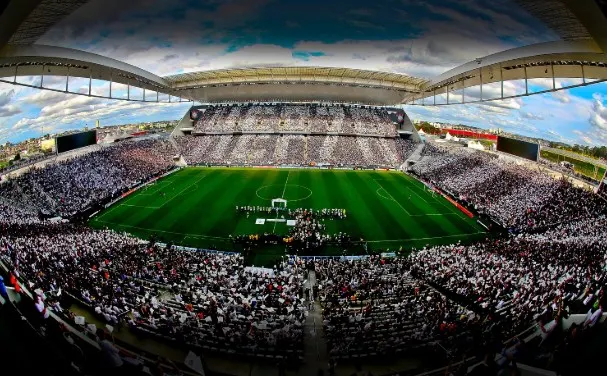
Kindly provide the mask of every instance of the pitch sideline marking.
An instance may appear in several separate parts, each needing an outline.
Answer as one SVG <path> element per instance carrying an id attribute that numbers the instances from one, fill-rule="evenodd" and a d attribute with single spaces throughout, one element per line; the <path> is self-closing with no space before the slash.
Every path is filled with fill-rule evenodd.
<path id="1" fill-rule="evenodd" d="M 373 179 L 376 183 L 382 189 L 389 195 L 391 200 L 395 202 L 407 215 L 411 216 L 411 214 L 395 199 L 394 198 L 379 182 L 377 179 Z"/>
<path id="2" fill-rule="evenodd" d="M 440 194 L 436 196 L 432 196 L 434 201 L 437 202 L 443 206 L 451 211 L 466 222 L 467 224 L 466 218 L 461 212 L 452 206 L 449 206 L 444 203 L 444 198 Z M 421 184 L 425 186 L 424 183 L 414 178 L 407 174 L 404 175 L 411 180 L 412 180 L 411 184 L 414 188 L 419 189 L 425 192 L 424 188 L 419 187 L 417 183 L 419 182 Z"/>
<path id="3" fill-rule="evenodd" d="M 169 233 L 170 234 L 183 235 L 187 238 L 204 238 L 215 239 L 228 240 L 230 237 L 222 237 L 206 235 L 187 233 L 177 232 L 165 230 L 154 230 L 146 228 L 130 225 L 121 224 L 114 222 L 98 220 L 99 222 L 116 225 L 122 227 L 133 228 L 151 232 Z M 470 233 L 462 234 L 458 234 L 442 236 L 432 237 L 398 239 L 372 240 L 366 242 L 369 243 L 394 242 L 414 241 L 421 240 L 426 240 L 464 236 L 483 234 L 486 232 L 479 232 Z"/>
<path id="4" fill-rule="evenodd" d="M 124 204 L 121 204 L 115 203 L 107 210 L 102 212 L 100 215 L 93 218 L 93 221 L 96 221 L 104 217 L 115 210 L 115 209 Z M 120 200 L 122 201 L 123 199 L 125 203 L 129 201 L 134 197 L 136 196 L 132 195 Z"/>
<path id="5" fill-rule="evenodd" d="M 410 217 L 414 217 L 431 216 L 440 216 L 451 215 L 455 215 L 457 216 L 458 214 L 454 212 L 448 212 L 446 213 L 436 213 L 420 214 L 410 215 Z M 382 191 L 382 190 L 387 193 L 384 188 L 379 188 L 376 190 L 376 194 L 382 198 L 388 200 L 392 201 L 392 199 L 381 194 L 380 191 Z"/>
<path id="6" fill-rule="evenodd" d="M 114 222 L 98 220 L 98 222 L 115 225 L 121 227 L 132 228 L 152 232 L 152 233 L 156 232 L 173 234 L 182 235 L 186 235 L 187 237 L 198 238 L 224 239 L 230 239 L 227 237 L 222 237 L 206 235 L 187 233 L 177 232 L 165 230 L 156 230 L 140 227 L 138 226 L 122 224 Z"/>
<path id="7" fill-rule="evenodd" d="M 119 207 L 122 206 L 138 207 L 145 208 L 152 208 L 156 209 L 159 207 L 151 207 L 141 206 L 130 204 L 126 204 L 127 202 L 132 201 L 133 198 L 137 197 L 142 194 L 134 194 L 130 195 L 125 198 L 121 199 L 122 202 L 113 204 L 108 210 L 104 211 L 98 216 L 97 216 L 91 221 L 97 221 L 109 214 L 111 212 L 112 212 Z M 171 184 L 176 180 L 172 179 L 170 183 Z M 175 177 L 178 175 L 174 175 L 170 177 Z"/>
<path id="8" fill-rule="evenodd" d="M 116 206 L 134 207 L 148 209 L 158 209 L 161 207 L 157 206 L 144 206 L 132 204 L 120 204 Z"/>
<path id="9" fill-rule="evenodd" d="M 480 232 L 469 233 L 463 234 L 458 234 L 441 236 L 431 237 L 414 238 L 402 239 L 378 240 L 367 241 L 367 243 L 393 242 L 408 241 L 427 240 L 444 238 L 459 237 L 481 234 L 485 234 L 485 232 Z"/>

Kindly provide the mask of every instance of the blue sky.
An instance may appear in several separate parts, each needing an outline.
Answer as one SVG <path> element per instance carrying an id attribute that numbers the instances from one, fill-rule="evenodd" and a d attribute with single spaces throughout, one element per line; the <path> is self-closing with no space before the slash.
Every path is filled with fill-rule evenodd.
<path id="1" fill-rule="evenodd" d="M 81 49 L 107 56 L 136 65 L 160 75 L 231 67 L 293 65 L 350 67 L 394 72 L 429 78 L 470 60 L 510 48 L 559 39 L 553 32 L 522 11 L 511 0 L 379 0 L 372 2 L 357 0 L 309 0 L 305 1 L 257 0 L 156 1 L 152 0 L 93 0 L 49 31 L 38 43 Z M 461 123 L 487 128 L 500 128 L 517 133 L 573 143 L 607 144 L 606 83 L 566 91 L 477 105 L 430 107 L 409 106 L 405 108 L 413 119 Z M 93 125 L 98 118 L 103 125 L 180 118 L 188 108 L 187 104 L 158 104 L 115 101 L 37 90 L 0 83 L 0 142 L 17 141 L 34 136 Z M 524 82 L 506 82 L 505 95 L 524 91 Z M 74 79 L 70 81 L 70 91 L 88 90 L 87 80 Z M 65 88 L 62 79 L 45 77 L 45 87 Z M 551 82 L 539 80 L 529 85 L 531 91 L 546 89 Z M 108 92 L 107 83 L 94 82 L 93 92 Z M 20 82 L 39 83 L 39 77 L 22 77 Z M 113 86 L 113 95 L 125 95 L 124 88 Z M 576 84 L 575 80 L 561 80 L 558 85 Z M 473 89 L 465 91 L 468 97 L 476 95 Z M 492 88 L 486 86 L 483 93 L 490 93 Z"/>

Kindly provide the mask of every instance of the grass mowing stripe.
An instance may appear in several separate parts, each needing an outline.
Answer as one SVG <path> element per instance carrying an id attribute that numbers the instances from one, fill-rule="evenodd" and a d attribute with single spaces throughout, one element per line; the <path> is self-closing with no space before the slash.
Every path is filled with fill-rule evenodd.
<path id="1" fill-rule="evenodd" d="M 379 181 L 378 179 L 374 179 L 375 183 L 383 190 L 383 192 L 387 194 L 391 200 L 395 203 L 409 216 L 411 216 L 411 214 L 401 205 L 399 201 L 397 201 L 389 191 L 385 189 Z"/>
<path id="2" fill-rule="evenodd" d="M 415 217 L 420 216 L 424 216 L 427 214 L 436 214 L 434 207 L 413 197 L 408 188 L 399 175 L 389 174 L 383 179 L 382 186 L 397 200 L 403 205 L 404 204 L 408 209 L 411 216 Z"/>
<path id="3" fill-rule="evenodd" d="M 290 209 L 298 208 L 345 208 L 348 216 L 343 220 L 324 220 L 328 233 L 344 232 L 355 238 L 364 238 L 372 249 L 379 249 L 422 246 L 428 244 L 445 244 L 458 240 L 477 239 L 484 235 L 474 221 L 466 217 L 442 198 L 432 197 L 421 182 L 398 172 L 335 170 L 219 168 L 187 168 L 159 180 L 148 188 L 136 192 L 101 213 L 89 222 L 96 227 L 109 227 L 147 237 L 152 234 L 172 242 L 199 247 L 232 247 L 228 235 L 260 233 L 264 232 L 287 233 L 287 226 L 278 222 L 256 225 L 255 218 L 264 218 L 264 213 L 252 213 L 249 217 L 235 212 L 234 206 L 269 206 L 272 198 L 285 198 Z M 269 262 L 284 252 L 284 246 L 273 249 L 260 248 L 254 256 L 255 263 Z M 342 249 L 328 249 L 326 254 L 341 254 Z M 362 248 L 351 251 L 365 253 Z"/>
<path id="4" fill-rule="evenodd" d="M 414 235 L 415 226 L 411 218 L 389 200 L 382 198 L 376 194 L 377 184 L 374 180 L 374 172 L 369 172 L 365 174 L 360 174 L 351 170 L 348 175 L 352 181 L 356 181 L 357 193 L 363 197 L 358 201 L 364 203 L 367 211 L 363 214 L 358 216 L 366 220 L 363 229 L 362 237 L 367 240 L 393 238 L 402 238 L 404 234 Z M 372 225 L 378 230 L 369 231 L 368 227 Z"/>

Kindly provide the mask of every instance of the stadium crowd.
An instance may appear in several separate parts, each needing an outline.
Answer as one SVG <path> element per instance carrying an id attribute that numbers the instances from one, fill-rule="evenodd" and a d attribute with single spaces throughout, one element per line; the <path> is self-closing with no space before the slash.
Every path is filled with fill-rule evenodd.
<path id="1" fill-rule="evenodd" d="M 589 323 L 596 322 L 605 306 L 607 222 L 605 202 L 593 194 L 525 166 L 463 148 L 456 149 L 430 144 L 412 170 L 420 177 L 466 201 L 519 232 L 465 246 L 461 244 L 427 247 L 406 257 L 393 258 L 373 256 L 356 260 L 319 260 L 314 262 L 330 355 L 337 357 L 397 353 L 438 343 L 454 354 L 482 342 L 503 341 L 537 321 L 545 332 L 553 329 L 555 320 L 569 313 L 588 313 Z M 241 354 L 300 354 L 304 335 L 303 323 L 307 314 L 304 296 L 305 265 L 297 259 L 294 263 L 283 262 L 271 269 L 247 268 L 241 255 L 189 250 L 149 242 L 109 230 L 96 230 L 77 224 L 41 220 L 35 212 L 38 208 L 69 215 L 171 168 L 174 151 L 170 143 L 159 139 L 122 143 L 24 174 L 0 185 L 0 259 L 11 268 L 11 281 L 25 280 L 30 291 L 39 291 L 36 306 L 44 318 L 49 310 L 62 314 L 65 310 L 54 297 L 66 293 L 83 302 L 101 319 L 112 325 L 128 324 L 132 329 L 210 349 Z M 263 147 L 273 153 L 253 153 L 249 145 L 276 145 L 285 137 L 302 137 L 302 143 L 287 141 L 278 160 L 310 162 L 310 154 L 324 160 L 365 160 L 371 144 L 380 149 L 383 139 L 333 136 L 221 136 L 184 137 L 177 140 L 184 153 L 202 160 L 219 161 L 242 160 L 246 154 L 258 160 L 275 160 L 273 146 Z M 305 248 L 312 248 L 330 241 L 349 241 L 347 234 L 326 235 L 325 220 L 345 218 L 345 209 L 303 210 L 286 211 L 297 221 L 288 237 Z M 417 146 L 393 141 L 387 149 L 400 161 Z M 236 208 L 237 212 L 267 212 L 270 207 Z M 276 120 L 270 110 L 258 112 L 266 120 Z M 356 118 L 351 109 L 343 118 Z M 296 110 L 288 115 L 297 118 Z"/>
<path id="2" fill-rule="evenodd" d="M 46 166 L 40 169 L 35 168 L 24 174 L 0 184 L 0 198 L 24 207 L 44 209 L 62 216 L 68 216 L 109 198 L 137 184 L 166 171 L 174 166 L 172 159 L 176 152 L 168 141 L 152 139 L 119 143 L 87 154 Z"/>
<path id="3" fill-rule="evenodd" d="M 536 168 L 519 164 L 509 160 L 498 158 L 494 155 L 466 148 L 445 146 L 428 143 L 424 150 L 424 156 L 412 169 L 413 173 L 473 206 L 478 212 L 487 214 L 507 228 L 519 231 L 546 227 L 574 219 L 593 218 L 606 213 L 604 202 L 590 191 L 575 187 L 567 180 L 557 180 Z"/>
<path id="4" fill-rule="evenodd" d="M 362 357 L 380 354 L 395 355 L 414 348 L 430 346 L 430 342 L 439 341 L 446 347 L 454 347 L 453 351 L 466 351 L 471 345 L 466 337 L 471 327 L 479 325 L 479 317 L 473 312 L 449 300 L 443 295 L 422 281 L 413 277 L 409 272 L 411 265 L 407 258 L 383 258 L 375 256 L 364 259 L 346 261 L 336 260 L 328 260 L 316 261 L 314 266 L 319 283 L 319 294 L 325 308 L 323 312 L 325 328 L 331 355 L 339 358 L 354 355 Z"/>
<path id="5" fill-rule="evenodd" d="M 356 166 L 377 166 L 396 167 L 402 163 L 415 148 L 417 144 L 411 141 L 388 138 L 344 136 L 328 136 L 314 135 L 310 136 L 285 134 L 280 136 L 276 135 L 219 135 L 185 136 L 176 138 L 181 153 L 188 163 L 193 164 L 270 165 L 320 165 L 324 164 Z"/>
<path id="6" fill-rule="evenodd" d="M 363 135 L 376 135 L 390 137 L 396 136 L 395 127 L 387 112 L 380 108 L 340 106 L 307 105 L 285 104 L 274 104 L 276 105 L 213 106 L 207 107 L 195 125 L 194 133 L 232 132 L 236 131 L 253 132 L 289 132 L 322 133 L 332 132 Z"/>
<path id="7" fill-rule="evenodd" d="M 5 263 L 13 267 L 13 274 L 26 280 L 31 291 L 47 292 L 38 299 L 63 292 L 72 295 L 86 304 L 101 319 L 112 325 L 127 322 L 130 327 L 160 336 L 167 336 L 191 345 L 220 348 L 226 351 L 236 349 L 244 353 L 297 351 L 302 341 L 302 321 L 306 314 L 300 295 L 304 269 L 297 264 L 289 265 L 285 264 L 276 269 L 255 270 L 244 267 L 242 256 L 188 251 L 158 246 L 127 235 L 108 230 L 94 230 L 83 226 L 63 223 L 39 224 L 15 224 L 4 227 L 0 240 L 0 256 Z M 61 307 L 47 299 L 47 307 L 61 313 Z"/>

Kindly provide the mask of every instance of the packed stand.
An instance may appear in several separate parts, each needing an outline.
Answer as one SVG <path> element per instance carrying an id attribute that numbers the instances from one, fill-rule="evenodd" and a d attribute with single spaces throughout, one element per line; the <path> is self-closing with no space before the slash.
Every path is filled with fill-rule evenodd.
<path id="1" fill-rule="evenodd" d="M 397 138 L 396 141 L 396 147 L 398 158 L 398 160 L 402 161 L 406 161 L 413 153 L 419 145 L 419 143 L 407 139 Z"/>
<path id="2" fill-rule="evenodd" d="M 402 163 L 402 155 L 399 151 L 395 139 L 389 138 L 345 136 L 322 136 L 318 135 L 308 136 L 292 134 L 272 135 L 219 135 L 185 136 L 177 137 L 176 141 L 183 156 L 188 163 L 193 164 L 248 165 L 291 165 L 304 166 L 325 164 L 353 166 L 377 166 L 396 167 Z"/>
<path id="3" fill-rule="evenodd" d="M 158 174 L 167 171 L 174 166 L 172 159 L 176 153 L 173 147 L 167 140 L 147 139 L 145 140 L 119 143 L 84 155 L 36 169 L 0 184 L 0 197 L 7 199 L 14 203 L 26 206 L 51 209 L 61 216 L 70 216 L 94 204 L 108 199 L 125 190 Z"/>
<path id="4" fill-rule="evenodd" d="M 348 261 L 326 260 L 315 262 L 316 275 L 319 281 L 319 294 L 324 306 L 323 319 L 330 355 L 336 358 L 362 357 L 388 354 L 392 355 L 415 349 L 430 346 L 431 342 L 440 341 L 445 348 L 457 344 L 461 349 L 465 331 L 478 322 L 477 315 L 450 301 L 446 297 L 423 282 L 412 277 L 409 273 L 409 261 L 403 258 L 391 258 L 370 257 L 366 259 Z"/>
<path id="5" fill-rule="evenodd" d="M 607 212 L 605 204 L 593 192 L 574 186 L 566 180 L 556 180 L 540 170 L 497 157 L 491 154 L 466 148 L 428 144 L 424 150 L 424 157 L 411 169 L 415 174 L 464 201 L 474 206 L 477 211 L 488 215 L 507 228 L 519 231 L 549 227 L 565 221 L 596 217 Z"/>
<path id="6" fill-rule="evenodd" d="M 386 111 L 380 108 L 372 107 L 334 106 L 286 104 L 268 105 L 209 106 L 205 109 L 200 119 L 195 123 L 194 134 L 216 133 L 241 131 L 246 132 L 281 132 L 320 133 L 334 132 L 363 135 L 377 135 L 387 137 L 396 137 L 396 128 Z"/>
<path id="7" fill-rule="evenodd" d="M 135 330 L 204 348 L 250 355 L 282 354 L 286 357 L 300 354 L 303 334 L 302 327 L 306 312 L 300 297 L 304 269 L 298 264 L 284 264 L 274 269 L 256 269 L 244 268 L 242 256 L 216 253 L 196 252 L 160 247 L 127 235 L 108 230 L 95 230 L 77 225 L 60 223 L 16 224 L 6 227 L 0 237 L 0 257 L 4 263 L 13 267 L 12 275 L 27 280 L 30 291 L 43 291 L 40 300 L 45 309 L 61 313 L 65 310 L 56 300 L 43 298 L 67 293 L 82 301 L 101 319 L 113 326 L 126 323 Z"/>
<path id="8" fill-rule="evenodd" d="M 498 314 L 507 322 L 513 336 L 534 320 L 543 320 L 543 316 L 555 312 L 562 304 L 569 313 L 584 313 L 602 297 L 607 279 L 606 267 L 607 217 L 602 217 L 570 222 L 558 226 L 546 232 L 533 234 L 521 234 L 503 239 L 489 240 L 471 245 L 452 245 L 431 247 L 415 253 L 410 257 L 413 274 L 447 289 L 475 304 L 484 311 Z"/>

